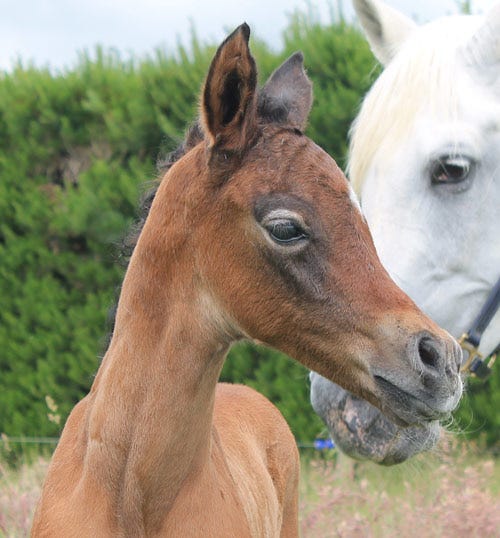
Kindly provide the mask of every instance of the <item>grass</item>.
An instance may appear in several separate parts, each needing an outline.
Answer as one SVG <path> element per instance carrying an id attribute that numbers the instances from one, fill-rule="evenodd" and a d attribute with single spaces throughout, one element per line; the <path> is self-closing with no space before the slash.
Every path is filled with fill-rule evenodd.
<path id="1" fill-rule="evenodd" d="M 500 537 L 500 461 L 478 455 L 471 445 L 444 449 L 440 454 L 424 454 L 396 467 L 385 468 L 369 463 L 358 463 L 340 454 L 331 460 L 304 462 L 301 485 L 301 503 L 300 508 L 302 537 L 309 538 L 494 538 Z"/>
<path id="2" fill-rule="evenodd" d="M 13 469 L 4 463 L 0 462 L 0 538 L 19 538 L 28 536 L 34 511 L 40 492 L 43 479 L 47 470 L 49 458 L 40 456 L 36 458 L 30 458 Z"/>
<path id="3" fill-rule="evenodd" d="M 500 461 L 477 454 L 470 445 L 443 450 L 440 454 L 423 455 L 397 467 L 385 468 L 367 463 L 357 463 L 342 455 L 334 454 L 322 459 L 304 456 L 300 496 L 301 533 L 304 538 L 463 538 L 500 538 Z M 48 464 L 48 458 L 40 456 L 20 464 L 16 470 L 0 462 L 0 538 L 20 538 L 28 536 L 33 513 Z"/>

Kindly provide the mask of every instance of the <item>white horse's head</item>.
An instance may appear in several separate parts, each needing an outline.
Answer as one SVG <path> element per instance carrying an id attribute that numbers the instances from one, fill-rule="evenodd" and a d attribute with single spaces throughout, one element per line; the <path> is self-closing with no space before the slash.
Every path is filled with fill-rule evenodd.
<path id="1" fill-rule="evenodd" d="M 352 130 L 349 171 L 353 185 L 359 196 L 381 260 L 395 280 L 432 319 L 458 337 L 469 328 L 500 275 L 500 3 L 483 17 L 461 15 L 442 18 L 421 26 L 378 0 L 354 0 L 355 7 L 374 53 L 385 68 L 365 99 Z M 323 381 L 312 374 L 312 401 L 330 425 L 336 420 L 347 420 L 340 411 L 324 403 L 340 398 L 328 392 Z M 497 314 L 483 335 L 480 351 L 487 356 L 500 342 L 500 313 Z M 370 457 L 369 449 L 364 454 L 359 445 L 353 452 Z M 420 450 L 417 445 L 405 456 Z M 393 461 L 406 459 L 399 454 Z M 358 420 L 357 430 L 364 429 Z"/>
<path id="2" fill-rule="evenodd" d="M 355 2 L 373 50 L 386 67 L 366 98 L 353 128 L 349 168 L 352 182 L 359 195 L 382 262 L 396 281 L 426 313 L 455 336 L 460 336 L 470 325 L 500 274 L 500 4 L 484 17 L 460 16 L 445 17 L 420 27 L 399 15 L 396 35 L 384 26 L 393 24 L 393 11 L 377 0 Z M 500 314 L 482 337 L 482 351 L 487 355 L 497 345 L 500 334 Z"/>

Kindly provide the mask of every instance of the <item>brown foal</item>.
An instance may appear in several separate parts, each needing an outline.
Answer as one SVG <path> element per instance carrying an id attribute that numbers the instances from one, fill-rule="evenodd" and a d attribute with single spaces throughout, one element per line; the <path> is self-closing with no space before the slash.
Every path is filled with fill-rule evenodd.
<path id="1" fill-rule="evenodd" d="M 459 352 L 453 340 L 418 310 L 408 297 L 393 284 L 378 260 L 370 234 L 349 185 L 332 159 L 303 134 L 312 101 L 311 84 L 303 71 L 301 54 L 294 55 L 276 71 L 260 92 L 256 90 L 257 71 L 248 47 L 249 28 L 243 24 L 220 46 L 211 65 L 201 98 L 202 140 L 189 136 L 182 156 L 163 177 L 131 259 L 122 287 L 112 339 L 89 394 L 71 412 L 52 460 L 33 525 L 34 537 L 140 537 L 144 536 L 236 538 L 298 536 L 297 495 L 299 464 L 295 442 L 280 413 L 263 397 L 247 387 L 216 384 L 227 352 L 233 342 L 246 338 L 256 339 L 280 350 L 378 406 L 401 424 L 421 423 L 448 414 L 460 397 Z"/>

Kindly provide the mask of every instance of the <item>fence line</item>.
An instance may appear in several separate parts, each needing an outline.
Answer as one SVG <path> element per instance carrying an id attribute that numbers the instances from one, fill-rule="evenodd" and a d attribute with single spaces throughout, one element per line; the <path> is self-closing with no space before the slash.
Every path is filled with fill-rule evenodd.
<path id="1" fill-rule="evenodd" d="M 0 442 L 7 444 L 11 443 L 24 444 L 57 444 L 60 438 L 56 437 L 11 437 L 3 434 L 0 438 Z M 312 442 L 305 442 L 297 441 L 298 448 L 313 448 L 317 450 L 326 450 L 335 448 L 334 442 L 330 439 L 317 439 Z"/>
<path id="2" fill-rule="evenodd" d="M 60 439 L 57 437 L 11 437 L 4 434 L 0 437 L 0 442 L 3 442 L 5 444 L 13 443 L 24 444 L 57 444 Z"/>

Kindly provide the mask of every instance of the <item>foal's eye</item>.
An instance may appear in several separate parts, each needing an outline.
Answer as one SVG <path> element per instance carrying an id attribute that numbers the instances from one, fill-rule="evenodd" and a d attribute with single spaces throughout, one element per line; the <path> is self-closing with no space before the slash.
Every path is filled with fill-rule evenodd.
<path id="1" fill-rule="evenodd" d="M 275 219 L 268 221 L 265 225 L 265 227 L 272 239 L 276 242 L 282 244 L 296 242 L 306 238 L 307 236 L 298 223 L 289 219 Z"/>
<path id="2" fill-rule="evenodd" d="M 446 155 L 442 156 L 432 163 L 430 170 L 431 181 L 434 185 L 457 184 L 466 180 L 470 175 L 474 165 L 474 161 L 469 157 L 461 155 Z"/>

